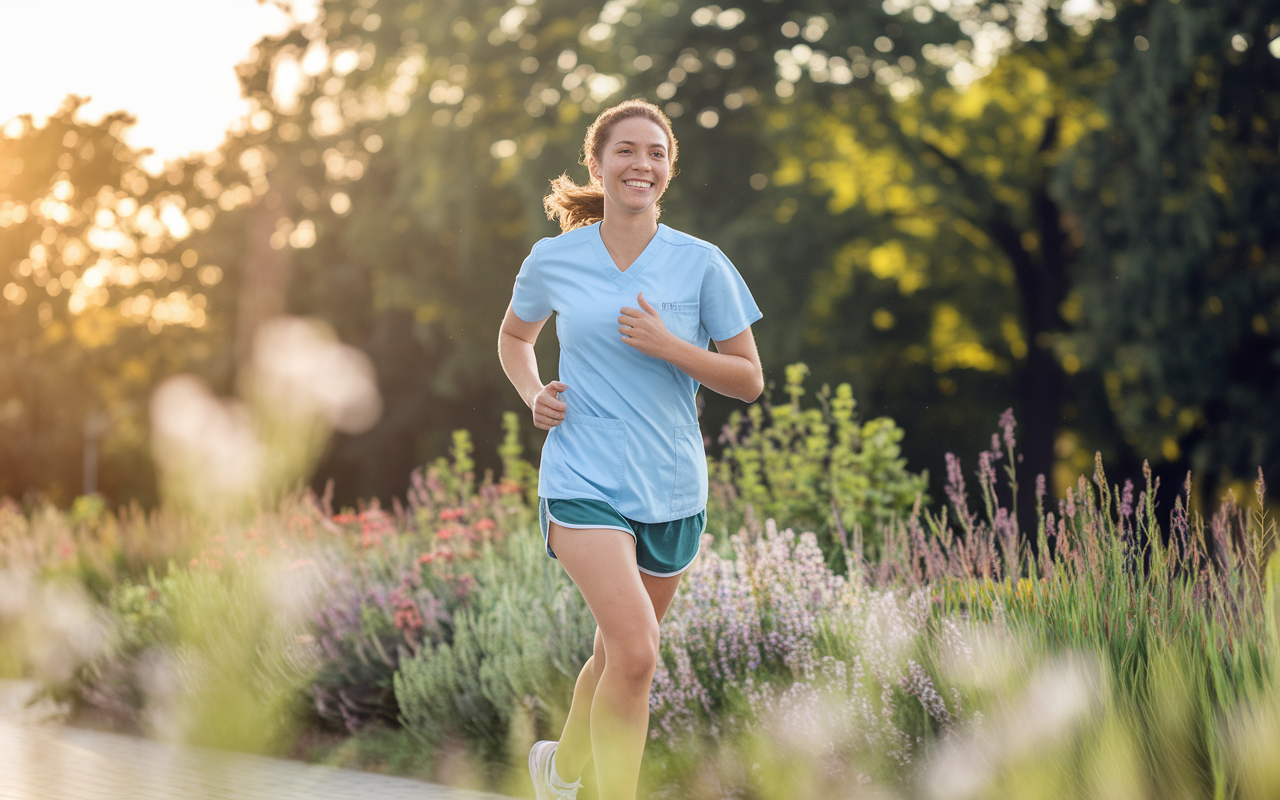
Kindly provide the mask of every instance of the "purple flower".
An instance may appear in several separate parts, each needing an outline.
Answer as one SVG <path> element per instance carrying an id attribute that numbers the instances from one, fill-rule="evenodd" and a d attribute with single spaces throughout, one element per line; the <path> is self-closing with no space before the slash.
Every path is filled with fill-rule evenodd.
<path id="1" fill-rule="evenodd" d="M 1002 430 L 1003 439 L 1006 446 L 1011 450 L 1016 447 L 1016 442 L 1014 432 L 1016 425 L 1012 408 L 1004 410 L 1000 418 L 999 423 Z"/>

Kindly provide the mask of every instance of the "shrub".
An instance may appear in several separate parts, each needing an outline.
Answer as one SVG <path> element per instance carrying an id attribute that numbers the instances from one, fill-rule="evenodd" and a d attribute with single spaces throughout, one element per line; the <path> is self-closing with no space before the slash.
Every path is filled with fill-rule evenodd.
<path id="1" fill-rule="evenodd" d="M 487 547 L 500 554 L 510 533 L 528 523 L 525 496 L 531 484 L 536 494 L 536 472 L 522 457 L 515 414 L 505 415 L 506 436 L 501 449 L 505 473 L 498 484 L 488 474 L 477 486 L 469 434 L 455 431 L 452 460 L 441 458 L 427 468 L 412 473 L 408 510 L 393 516 L 376 507 L 319 520 L 338 534 L 341 547 L 328 547 L 318 555 L 325 588 L 321 605 L 315 615 L 316 634 L 321 649 L 322 667 L 312 689 L 318 716 L 351 732 L 374 720 L 396 725 L 401 715 L 392 679 L 402 661 L 455 639 L 456 611 L 466 606 L 475 584 L 472 564 Z"/>
<path id="2" fill-rule="evenodd" d="M 904 433 L 887 417 L 860 423 L 856 414 L 856 403 L 848 384 L 840 384 L 833 397 L 826 385 L 817 394 L 821 408 L 801 409 L 806 365 L 796 363 L 786 369 L 787 404 L 754 403 L 745 415 L 734 411 L 720 438 L 725 450 L 710 466 L 709 528 L 722 542 L 753 518 L 782 520 L 800 530 L 814 531 L 831 567 L 844 569 L 843 550 L 850 545 L 850 535 L 861 537 L 872 556 L 879 552 L 881 530 L 894 519 L 906 516 L 928 485 L 927 475 L 908 472 L 898 444 Z"/>
<path id="3" fill-rule="evenodd" d="M 149 577 L 144 583 L 122 583 L 111 592 L 107 605 L 109 624 L 101 651 L 73 672 L 68 681 L 49 685 L 52 696 L 115 726 L 176 741 L 256 752 L 280 752 L 288 746 L 300 719 L 302 693 L 316 666 L 305 619 L 311 580 L 305 564 L 280 564 L 265 560 L 224 567 L 201 564 L 172 569 L 164 578 Z"/>
<path id="4" fill-rule="evenodd" d="M 475 584 L 466 604 L 455 613 L 451 640 L 423 650 L 401 664 L 395 679 L 395 692 L 405 728 L 430 743 L 438 744 L 451 734 L 463 736 L 482 759 L 492 764 L 506 764 L 513 721 L 517 715 L 529 715 L 531 724 L 552 735 L 563 725 L 576 676 L 591 653 L 595 622 L 581 597 L 558 564 L 547 557 L 540 535 L 527 532 L 510 539 L 504 552 L 490 546 L 471 566 Z"/>

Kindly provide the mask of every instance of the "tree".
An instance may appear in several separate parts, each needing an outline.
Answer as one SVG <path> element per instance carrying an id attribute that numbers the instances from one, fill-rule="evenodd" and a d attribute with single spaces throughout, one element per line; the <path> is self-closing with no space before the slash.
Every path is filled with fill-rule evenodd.
<path id="1" fill-rule="evenodd" d="M 207 316 L 210 287 L 218 282 L 220 267 L 202 262 L 188 239 L 211 222 L 211 212 L 191 206 L 172 186 L 183 181 L 180 174 L 153 179 L 140 170 L 139 156 L 119 138 L 132 119 L 116 113 L 91 126 L 75 119 L 82 100 L 72 97 L 41 127 L 25 116 L 9 121 L 0 140 L 0 258 L 10 273 L 0 303 L 0 474 L 0 495 L 15 496 L 39 492 L 60 500 L 94 487 L 119 499 L 155 497 L 145 435 L 148 392 L 160 376 L 212 359 L 217 328 Z M 97 487 L 82 485 L 101 476 Z"/>
<path id="2" fill-rule="evenodd" d="M 1093 59 L 1112 66 L 1113 78 L 1096 92 L 1097 102 L 1111 124 L 1085 138 L 1063 163 L 1055 185 L 1076 216 L 1083 246 L 1071 303 L 1080 309 L 1078 325 L 1063 344 L 1100 375 L 1116 425 L 1135 461 L 1148 456 L 1165 463 L 1165 487 L 1180 487 L 1187 468 L 1194 468 L 1210 490 L 1221 480 L 1249 478 L 1260 465 L 1273 474 L 1280 468 L 1280 426 L 1273 411 L 1280 401 L 1280 362 L 1276 331 L 1280 321 L 1280 127 L 1280 2 L 1124 3 L 1112 25 L 1088 42 Z"/>

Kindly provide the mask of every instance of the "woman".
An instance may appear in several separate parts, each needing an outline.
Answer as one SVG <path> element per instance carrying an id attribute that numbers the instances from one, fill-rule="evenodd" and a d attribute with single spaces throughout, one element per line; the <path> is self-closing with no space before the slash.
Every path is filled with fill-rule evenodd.
<path id="1" fill-rule="evenodd" d="M 750 403 L 763 391 L 762 373 L 750 326 L 762 316 L 736 269 L 716 247 L 659 224 L 659 201 L 673 173 L 678 147 L 667 118 L 656 106 L 635 99 L 605 110 L 588 129 L 582 155 L 592 180 L 584 187 L 561 175 L 544 201 L 549 217 L 560 222 L 564 234 L 537 242 L 521 267 L 499 337 L 499 355 L 506 374 L 531 410 L 535 426 L 549 431 L 540 464 L 539 517 L 548 555 L 557 558 L 583 595 L 597 623 L 593 653 L 577 678 L 571 709 L 559 742 L 537 742 L 528 758 L 538 800 L 573 800 L 588 760 L 594 755 L 600 800 L 633 800 L 648 726 L 649 692 L 658 657 L 659 627 L 683 572 L 696 557 L 705 522 L 708 471 L 694 403 L 699 384 Z M 559 380 L 541 383 L 533 346 L 550 313 L 556 312 L 560 351 Z"/>

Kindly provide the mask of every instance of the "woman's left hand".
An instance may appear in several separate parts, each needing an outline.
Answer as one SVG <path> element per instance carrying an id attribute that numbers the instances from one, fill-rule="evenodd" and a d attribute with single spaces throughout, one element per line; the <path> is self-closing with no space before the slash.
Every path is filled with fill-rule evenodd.
<path id="1" fill-rule="evenodd" d="M 658 311 L 644 299 L 642 292 L 637 297 L 641 309 L 623 307 L 619 319 L 619 331 L 622 335 L 622 341 L 644 354 L 667 361 L 672 345 L 677 341 L 676 337 L 667 330 Z"/>

